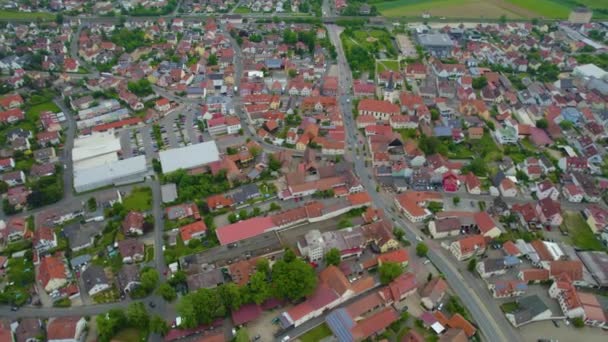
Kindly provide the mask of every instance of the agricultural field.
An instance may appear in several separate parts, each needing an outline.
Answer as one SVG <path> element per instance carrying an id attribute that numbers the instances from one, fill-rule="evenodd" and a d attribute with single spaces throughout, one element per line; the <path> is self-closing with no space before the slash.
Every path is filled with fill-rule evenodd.
<path id="1" fill-rule="evenodd" d="M 0 10 L 0 20 L 28 20 L 35 19 L 48 20 L 52 20 L 56 17 L 54 14 L 43 12 L 22 12 L 12 11 Z"/>
<path id="2" fill-rule="evenodd" d="M 582 4 L 596 10 L 593 18 L 608 18 L 608 7 L 605 0 L 478 0 L 396 0 L 374 3 L 378 10 L 383 15 L 389 17 L 420 17 L 425 11 L 435 17 L 458 18 L 498 18 L 504 15 L 510 19 L 540 18 L 555 19 L 563 19 L 568 17 L 571 9 Z M 603 13 L 597 13 L 599 9 Z"/>

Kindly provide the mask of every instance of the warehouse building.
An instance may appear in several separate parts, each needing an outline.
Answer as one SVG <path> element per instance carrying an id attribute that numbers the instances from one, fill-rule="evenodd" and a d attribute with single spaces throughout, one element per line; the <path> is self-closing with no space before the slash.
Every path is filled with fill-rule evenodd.
<path id="1" fill-rule="evenodd" d="M 148 174 L 148 170 L 145 156 L 141 155 L 136 157 L 102 164 L 87 168 L 74 170 L 74 187 L 77 192 L 84 192 L 110 185 L 116 186 L 143 181 Z"/>
<path id="2" fill-rule="evenodd" d="M 118 152 L 121 151 L 121 146 L 119 138 L 115 136 L 113 130 L 105 132 L 97 132 L 87 136 L 78 137 L 78 138 L 74 140 L 74 146 L 72 150 L 72 159 L 75 170 L 86 169 L 101 165 L 118 161 Z"/>
<path id="3" fill-rule="evenodd" d="M 210 164 L 219 160 L 219 152 L 215 141 L 209 141 L 179 148 L 159 152 L 159 155 L 163 173 L 169 173 L 181 169 L 186 170 Z"/>
<path id="4" fill-rule="evenodd" d="M 422 34 L 418 35 L 418 40 L 421 45 L 433 56 L 440 58 L 446 58 L 451 56 L 452 51 L 454 47 L 454 43 L 450 37 L 446 34 L 440 33 L 429 33 L 427 34 Z"/>

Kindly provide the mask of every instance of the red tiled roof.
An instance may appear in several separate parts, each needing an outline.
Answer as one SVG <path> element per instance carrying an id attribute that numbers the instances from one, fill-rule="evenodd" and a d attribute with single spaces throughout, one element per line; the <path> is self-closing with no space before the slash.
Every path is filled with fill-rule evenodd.
<path id="1" fill-rule="evenodd" d="M 247 304 L 242 306 L 238 310 L 231 312 L 232 319 L 235 326 L 239 326 L 255 320 L 261 315 L 262 311 L 259 305 L 255 304 Z"/>
<path id="2" fill-rule="evenodd" d="M 399 249 L 385 253 L 382 254 L 378 256 L 378 260 L 380 264 L 388 262 L 401 263 L 399 264 L 404 263 L 408 261 L 409 260 L 409 256 L 407 250 L 403 249 Z"/>
<path id="3" fill-rule="evenodd" d="M 513 256 L 517 256 L 521 254 L 521 252 L 518 248 L 512 241 L 509 240 L 505 242 L 502 247 L 505 252 L 509 255 Z"/>
<path id="4" fill-rule="evenodd" d="M 526 282 L 537 281 L 541 281 L 549 279 L 549 271 L 545 269 L 525 269 L 521 271 L 522 273 L 522 280 Z"/>
<path id="5" fill-rule="evenodd" d="M 204 221 L 196 221 L 196 222 L 180 227 L 180 233 L 182 240 L 182 241 L 187 242 L 193 238 L 193 236 L 202 232 L 206 232 L 208 230 Z"/>
<path id="6" fill-rule="evenodd" d="M 474 219 L 481 233 L 484 234 L 496 227 L 496 225 L 494 221 L 487 212 L 479 212 L 474 215 Z"/>
<path id="7" fill-rule="evenodd" d="M 387 328 L 391 324 L 396 321 L 399 317 L 396 311 L 392 307 L 388 307 L 380 311 L 357 323 L 352 329 L 352 333 L 353 337 L 357 340 L 363 340 L 370 336 Z"/>
<path id="8" fill-rule="evenodd" d="M 49 324 L 48 322 L 47 329 L 47 334 L 46 338 L 49 340 L 67 340 L 74 339 L 76 332 L 77 325 L 81 318 L 82 317 L 60 317 L 52 319 Z"/>
<path id="9" fill-rule="evenodd" d="M 250 219 L 241 221 L 236 223 L 221 227 L 216 230 L 216 234 L 221 245 L 224 245 L 236 242 L 261 234 L 270 229 L 276 227 L 271 217 L 256 217 Z"/>
<path id="10" fill-rule="evenodd" d="M 465 319 L 461 315 L 457 313 L 452 316 L 448 322 L 447 325 L 452 328 L 458 328 L 464 330 L 464 331 L 469 338 L 473 336 L 476 332 L 476 328 L 469 322 Z"/>
<path id="11" fill-rule="evenodd" d="M 577 260 L 560 260 L 556 261 L 552 261 L 549 266 L 549 272 L 552 277 L 557 277 L 562 274 L 567 274 L 570 279 L 574 281 L 583 279 L 583 265 L 581 261 Z"/>
<path id="12" fill-rule="evenodd" d="M 359 102 L 358 107 L 358 111 L 365 111 L 378 112 L 383 113 L 396 114 L 400 113 L 400 107 L 387 101 L 368 99 L 364 99 Z"/>
<path id="13" fill-rule="evenodd" d="M 41 260 L 39 268 L 38 280 L 45 288 L 50 280 L 55 279 L 66 279 L 66 269 L 64 263 L 59 259 L 55 257 L 51 256 L 47 256 Z"/>

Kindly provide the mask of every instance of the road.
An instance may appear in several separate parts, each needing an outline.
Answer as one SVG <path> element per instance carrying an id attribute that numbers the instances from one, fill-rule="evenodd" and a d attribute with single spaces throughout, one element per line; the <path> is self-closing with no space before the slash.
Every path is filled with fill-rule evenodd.
<path id="1" fill-rule="evenodd" d="M 55 98 L 54 101 L 64 114 L 66 118 L 67 126 L 65 133 L 65 141 L 63 149 L 63 156 L 62 160 L 64 164 L 63 176 L 64 192 L 64 199 L 68 199 L 72 198 L 74 194 L 73 189 L 73 173 L 72 152 L 76 130 L 76 123 L 72 115 L 72 112 L 67 107 L 61 98 Z"/>
<path id="2" fill-rule="evenodd" d="M 431 244 L 429 250 L 428 257 L 445 276 L 450 286 L 468 309 L 485 339 L 492 341 L 520 341 L 521 337 L 506 320 L 493 300 L 487 300 L 487 290 L 477 288 L 478 281 L 465 271 L 461 273 L 457 265 L 454 265 L 452 259 L 443 255 L 436 244 Z M 364 160 L 366 156 L 365 149 L 359 149 L 358 140 L 363 139 L 356 129 L 352 112 L 352 103 L 350 93 L 352 83 L 352 74 L 346 59 L 339 36 L 341 30 L 338 26 L 330 24 L 327 27 L 330 39 L 336 48 L 339 73 L 339 89 L 341 93 L 339 104 L 342 110 L 347 134 L 347 142 L 350 146 L 350 150 L 347 154 L 347 159 L 352 160 L 355 166 L 355 170 L 363 185 L 370 195 L 375 206 L 379 208 L 392 208 L 394 204 L 380 196 L 372 179 L 372 174 L 366 166 Z M 401 219 L 389 210 L 385 210 L 386 215 L 395 222 L 397 227 L 403 229 L 409 241 L 416 241 L 416 237 L 420 234 L 414 225 Z"/>

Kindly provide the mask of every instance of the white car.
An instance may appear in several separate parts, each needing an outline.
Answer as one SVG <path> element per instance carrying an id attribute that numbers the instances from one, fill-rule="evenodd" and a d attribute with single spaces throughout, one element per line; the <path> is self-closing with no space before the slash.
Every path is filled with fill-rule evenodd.
<path id="1" fill-rule="evenodd" d="M 288 335 L 286 336 L 281 340 L 282 342 L 286 342 L 290 340 L 290 336 Z"/>

